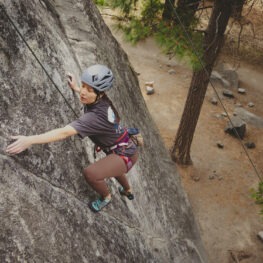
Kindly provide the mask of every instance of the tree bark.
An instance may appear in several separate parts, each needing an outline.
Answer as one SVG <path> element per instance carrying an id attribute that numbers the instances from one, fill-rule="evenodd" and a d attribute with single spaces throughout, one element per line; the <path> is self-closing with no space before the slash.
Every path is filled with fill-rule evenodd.
<path id="1" fill-rule="evenodd" d="M 193 75 L 184 110 L 173 146 L 171 150 L 171 156 L 173 160 L 181 164 L 191 164 L 192 162 L 190 154 L 190 150 L 196 126 L 200 113 L 209 81 L 210 76 L 213 66 L 223 44 L 224 38 L 224 33 L 230 17 L 235 0 L 215 0 L 214 6 L 204 40 L 204 51 L 202 61 L 203 66 L 201 70 L 194 71 Z"/>
<path id="2" fill-rule="evenodd" d="M 234 19 L 238 20 L 242 17 L 242 13 L 243 7 L 246 1 L 247 0 L 235 0 L 235 2 L 233 6 L 231 17 L 235 18 Z"/>

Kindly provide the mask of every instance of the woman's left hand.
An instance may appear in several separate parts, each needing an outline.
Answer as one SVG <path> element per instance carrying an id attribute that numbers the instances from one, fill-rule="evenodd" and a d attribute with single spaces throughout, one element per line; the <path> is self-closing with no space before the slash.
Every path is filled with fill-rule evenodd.
<path id="1" fill-rule="evenodd" d="M 6 148 L 6 152 L 10 154 L 17 154 L 25 150 L 31 146 L 31 143 L 29 137 L 25 136 L 11 136 L 11 139 L 16 139 L 16 141 L 11 144 Z"/>
<path id="2" fill-rule="evenodd" d="M 68 78 L 67 82 L 68 80 L 68 85 L 69 85 L 71 89 L 77 92 L 80 92 L 80 90 L 77 84 L 77 82 L 73 74 L 69 73 L 66 74 Z"/>

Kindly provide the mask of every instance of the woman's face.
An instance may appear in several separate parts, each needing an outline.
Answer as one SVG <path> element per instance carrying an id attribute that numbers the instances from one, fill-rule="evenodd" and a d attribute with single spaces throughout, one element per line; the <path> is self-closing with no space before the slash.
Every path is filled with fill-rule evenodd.
<path id="1" fill-rule="evenodd" d="M 80 101 L 84 104 L 93 104 L 91 103 L 95 102 L 97 95 L 94 91 L 94 89 L 85 83 L 82 82 L 80 90 Z"/>

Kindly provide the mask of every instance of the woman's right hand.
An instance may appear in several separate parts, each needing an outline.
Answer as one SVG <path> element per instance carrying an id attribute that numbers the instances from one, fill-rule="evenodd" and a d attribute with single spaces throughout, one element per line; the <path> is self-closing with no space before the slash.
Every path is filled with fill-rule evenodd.
<path id="1" fill-rule="evenodd" d="M 11 139 L 15 139 L 16 141 L 12 143 L 6 148 L 6 152 L 9 154 L 17 154 L 25 150 L 31 146 L 32 145 L 29 137 L 27 136 L 11 136 Z"/>
<path id="2" fill-rule="evenodd" d="M 73 74 L 72 73 L 68 73 L 66 74 L 68 78 L 68 79 L 67 81 L 69 86 L 70 86 L 71 89 L 77 92 L 81 91 L 80 90 L 78 86 L 77 85 L 76 80 Z"/>

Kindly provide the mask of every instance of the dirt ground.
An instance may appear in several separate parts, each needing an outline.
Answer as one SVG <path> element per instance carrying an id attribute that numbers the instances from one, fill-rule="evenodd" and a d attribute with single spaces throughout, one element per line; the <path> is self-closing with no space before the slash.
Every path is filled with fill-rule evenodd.
<path id="1" fill-rule="evenodd" d="M 190 200 L 196 220 L 199 225 L 202 239 L 211 262 L 216 263 L 263 263 L 263 242 L 258 239 L 257 235 L 259 231 L 263 231 L 263 220 L 259 215 L 260 207 L 256 205 L 250 196 L 250 189 L 257 186 L 259 180 L 239 141 L 224 132 L 228 119 L 221 115 L 224 111 L 220 105 L 213 105 L 210 101 L 215 95 L 212 87 L 209 86 L 196 130 L 192 145 L 191 156 L 194 164 L 189 167 L 177 167 L 182 180 L 182 184 Z M 119 41 L 129 57 L 131 63 L 139 76 L 141 91 L 151 114 L 158 127 L 167 149 L 171 147 L 179 124 L 191 79 L 191 69 L 185 64 L 174 59 L 170 60 L 163 54 L 155 43 L 153 39 L 149 39 L 135 46 L 124 41 L 121 33 L 113 30 L 113 22 L 109 16 L 104 16 L 105 21 L 110 27 L 115 38 Z M 246 94 L 242 95 L 233 90 L 236 99 L 221 98 L 230 116 L 232 116 L 237 103 L 241 103 L 245 109 L 263 118 L 263 91 L 262 87 L 263 79 L 263 69 L 242 63 L 238 70 L 240 86 L 246 89 Z M 251 125 L 247 125 L 247 132 L 243 142 L 252 141 L 256 144 L 256 148 L 247 150 L 250 157 L 262 175 L 263 165 L 263 143 L 262 139 L 263 129 L 257 128 Z M 154 81 L 155 94 L 146 96 L 145 84 L 146 81 Z M 218 140 L 225 145 L 223 149 L 217 147 Z M 215 86 L 220 95 L 222 91 L 221 86 Z M 252 101 L 255 105 L 252 109 L 247 104 Z M 169 74 L 169 69 L 175 69 L 175 74 Z M 226 57 L 223 62 L 228 65 L 228 61 Z"/>

